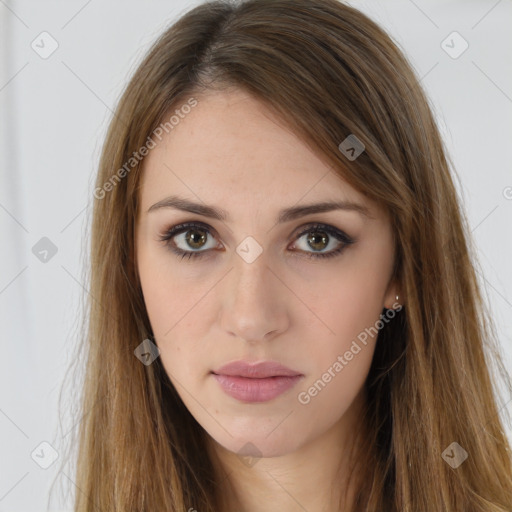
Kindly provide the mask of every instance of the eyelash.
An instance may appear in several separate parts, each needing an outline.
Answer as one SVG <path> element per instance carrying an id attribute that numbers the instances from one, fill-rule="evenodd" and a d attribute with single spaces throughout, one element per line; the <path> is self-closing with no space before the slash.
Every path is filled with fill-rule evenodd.
<path id="1" fill-rule="evenodd" d="M 171 251 L 182 258 L 186 257 L 194 259 L 200 258 L 209 253 L 211 249 L 198 251 L 185 251 L 178 248 L 172 244 L 172 239 L 176 236 L 190 230 L 197 229 L 205 232 L 210 236 L 212 232 L 207 225 L 201 223 L 193 222 L 176 225 L 159 236 L 159 240 L 165 243 Z M 324 232 L 333 237 L 343 244 L 338 248 L 326 253 L 303 251 L 298 251 L 304 253 L 306 258 L 329 258 L 339 255 L 348 245 L 352 244 L 356 241 L 338 229 L 328 225 L 319 223 L 314 223 L 309 225 L 296 236 L 295 240 L 299 239 L 306 234 L 317 231 Z"/>

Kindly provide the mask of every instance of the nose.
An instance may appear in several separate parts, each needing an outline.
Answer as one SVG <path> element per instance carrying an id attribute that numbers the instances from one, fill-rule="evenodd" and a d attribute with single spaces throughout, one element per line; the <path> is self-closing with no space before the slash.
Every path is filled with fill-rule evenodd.
<path id="1" fill-rule="evenodd" d="M 237 255 L 234 255 L 234 266 L 222 284 L 222 295 L 221 328 L 231 336 L 249 342 L 256 342 L 267 341 L 274 338 L 287 329 L 289 324 L 289 315 L 288 308 L 291 303 L 290 293 L 267 262 L 265 251 L 254 261 L 249 263 Z"/>

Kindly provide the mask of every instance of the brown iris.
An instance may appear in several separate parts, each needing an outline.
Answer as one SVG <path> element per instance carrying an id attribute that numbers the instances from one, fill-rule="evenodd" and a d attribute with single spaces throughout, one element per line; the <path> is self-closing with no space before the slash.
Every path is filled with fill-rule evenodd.
<path id="1" fill-rule="evenodd" d="M 186 240 L 189 245 L 193 248 L 199 249 L 203 246 L 206 241 L 207 233 L 205 230 L 197 229 L 193 229 L 186 232 Z M 198 243 L 203 242 L 198 246 L 193 245 Z M 202 235 L 197 235 L 198 233 L 202 233 Z"/>
<path id="2" fill-rule="evenodd" d="M 321 231 L 315 231 L 310 233 L 310 234 L 307 238 L 308 243 L 313 249 L 318 250 L 324 249 L 328 242 L 328 236 L 325 232 Z M 314 247 L 319 244 L 324 244 L 324 246 L 322 247 Z M 320 234 L 320 236 L 317 235 Z"/>

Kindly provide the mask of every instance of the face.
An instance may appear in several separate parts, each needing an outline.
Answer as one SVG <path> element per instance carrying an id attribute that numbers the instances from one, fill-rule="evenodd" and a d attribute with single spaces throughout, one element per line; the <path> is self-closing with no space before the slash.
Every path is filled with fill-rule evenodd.
<path id="1" fill-rule="evenodd" d="M 195 96 L 199 102 L 149 153 L 144 161 L 136 239 L 137 264 L 146 306 L 163 367 L 187 408 L 213 439 L 230 452 L 241 453 L 250 445 L 264 458 L 293 452 L 341 424 L 346 413 L 360 393 L 369 370 L 376 340 L 375 332 L 383 307 L 391 308 L 396 291 L 391 280 L 395 245 L 387 215 L 334 173 L 333 169 L 279 122 L 262 104 L 242 91 Z M 259 368 L 264 372 L 248 378 L 239 367 L 232 376 L 222 375 L 221 366 L 237 361 L 277 363 L 291 370 L 290 375 L 275 366 Z M 289 209 L 334 201 L 344 207 L 320 212 Z M 182 199 L 182 203 L 166 200 L 171 196 Z"/>

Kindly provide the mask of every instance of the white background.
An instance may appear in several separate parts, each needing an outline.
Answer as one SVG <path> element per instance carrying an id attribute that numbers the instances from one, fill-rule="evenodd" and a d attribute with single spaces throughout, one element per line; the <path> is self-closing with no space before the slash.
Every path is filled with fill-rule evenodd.
<path id="1" fill-rule="evenodd" d="M 71 471 L 58 473 L 57 463 L 45 470 L 36 465 L 30 454 L 45 440 L 60 453 L 73 426 L 66 410 L 58 411 L 58 396 L 76 344 L 80 298 L 86 285 L 81 277 L 86 246 L 84 241 L 92 202 L 93 180 L 105 131 L 118 97 L 152 41 L 193 3 L 185 0 L 137 2 L 125 0 L 54 1 L 0 0 L 0 235 L 0 512 L 72 510 L 72 501 L 53 496 L 48 503 L 51 482 L 76 493 Z M 511 1 L 376 0 L 351 3 L 382 25 L 402 47 L 420 77 L 435 109 L 435 113 L 461 181 L 461 189 L 483 271 L 485 285 L 508 368 L 512 368 L 512 178 L 511 165 L 512 87 L 510 25 L 512 6 Z M 43 30 L 49 32 L 60 46 L 48 59 L 42 59 L 30 46 Z M 440 47 L 443 40 L 457 30 L 470 46 L 455 60 Z M 32 252 L 32 248 L 42 237 L 50 238 L 58 252 L 44 264 Z M 512 402 L 500 404 L 512 412 Z M 65 388 L 71 397 L 79 391 Z"/>

